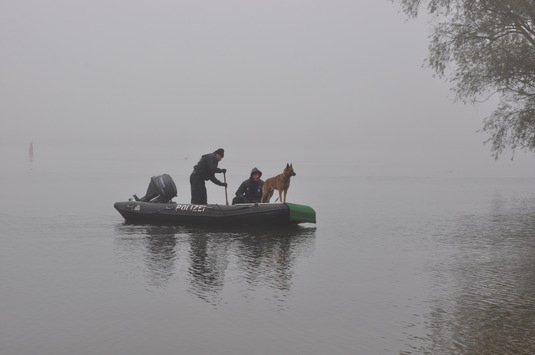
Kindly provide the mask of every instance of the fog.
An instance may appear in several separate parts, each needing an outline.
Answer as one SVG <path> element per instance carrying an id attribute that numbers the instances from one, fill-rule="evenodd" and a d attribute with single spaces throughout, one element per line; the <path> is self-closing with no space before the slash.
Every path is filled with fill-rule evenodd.
<path id="1" fill-rule="evenodd" d="M 407 20 L 398 6 L 385 0 L 345 1 L 142 1 L 136 0 L 80 1 L 4 1 L 0 7 L 0 159 L 4 170 L 21 159 L 27 159 L 29 143 L 34 142 L 36 159 L 45 154 L 68 154 L 76 151 L 86 157 L 99 156 L 150 158 L 157 154 L 177 162 L 168 172 L 188 174 L 201 155 L 223 146 L 227 154 L 219 166 L 240 169 L 245 177 L 253 166 L 281 167 L 289 161 L 306 174 L 355 175 L 399 175 L 535 177 L 533 154 L 507 152 L 496 162 L 491 155 L 489 146 L 482 143 L 489 137 L 479 132 L 483 118 L 493 111 L 495 101 L 476 106 L 455 102 L 450 83 L 433 77 L 431 70 L 421 66 L 426 56 L 430 25 L 423 19 Z M 146 171 L 148 177 L 162 171 Z"/>

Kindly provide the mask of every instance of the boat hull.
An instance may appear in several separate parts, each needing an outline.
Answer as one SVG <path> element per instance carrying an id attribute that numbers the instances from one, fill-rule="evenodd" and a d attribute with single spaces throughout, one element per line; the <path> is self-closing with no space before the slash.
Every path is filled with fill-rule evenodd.
<path id="1" fill-rule="evenodd" d="M 250 225 L 255 226 L 265 225 L 270 226 L 296 225 L 302 223 L 316 223 L 315 211 L 308 206 L 288 203 L 246 204 L 233 205 L 231 206 L 214 204 L 202 205 L 167 203 L 156 203 L 135 201 L 115 202 L 114 207 L 128 223 L 151 224 L 187 225 L 200 226 L 213 226 L 217 225 L 234 226 Z"/>

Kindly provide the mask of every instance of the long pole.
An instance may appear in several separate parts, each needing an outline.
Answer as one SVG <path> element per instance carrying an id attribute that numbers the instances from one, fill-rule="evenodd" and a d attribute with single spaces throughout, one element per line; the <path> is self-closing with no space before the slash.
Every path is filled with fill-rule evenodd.
<path id="1" fill-rule="evenodd" d="M 229 205 L 227 191 L 226 177 L 226 173 L 223 173 L 225 186 L 225 191 L 226 205 Z"/>

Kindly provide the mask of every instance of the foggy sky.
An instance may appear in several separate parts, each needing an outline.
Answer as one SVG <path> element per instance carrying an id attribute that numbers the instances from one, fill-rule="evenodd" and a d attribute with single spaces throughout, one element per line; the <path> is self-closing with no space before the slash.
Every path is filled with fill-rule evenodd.
<path id="1" fill-rule="evenodd" d="M 421 67 L 427 53 L 429 25 L 422 19 L 408 21 L 396 5 L 385 0 L 345 1 L 138 1 L 114 0 L 108 1 L 4 1 L 0 6 L 0 155 L 4 159 L 16 152 L 25 151 L 30 141 L 41 147 L 93 147 L 96 155 L 129 150 L 142 155 L 154 148 L 180 159 L 197 160 L 201 155 L 223 146 L 226 151 L 225 162 L 230 165 L 240 162 L 251 168 L 257 161 L 300 162 L 313 171 L 315 166 L 331 166 L 365 175 L 369 173 L 421 172 L 535 177 L 533 154 L 518 152 L 512 162 L 510 151 L 495 163 L 483 141 L 488 137 L 476 131 L 482 127 L 482 119 L 492 111 L 494 102 L 476 106 L 454 103 L 450 83 L 434 78 L 431 70 Z"/>

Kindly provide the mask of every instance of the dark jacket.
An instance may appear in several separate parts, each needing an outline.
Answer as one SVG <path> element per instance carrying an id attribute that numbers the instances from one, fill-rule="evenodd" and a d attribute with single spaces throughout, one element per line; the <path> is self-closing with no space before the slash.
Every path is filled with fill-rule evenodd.
<path id="1" fill-rule="evenodd" d="M 215 177 L 215 173 L 221 173 L 223 170 L 218 168 L 218 162 L 215 153 L 210 153 L 202 156 L 198 163 L 194 166 L 192 175 L 201 179 L 205 181 L 209 180 L 218 185 L 223 185 L 223 183 Z"/>
<path id="2" fill-rule="evenodd" d="M 260 179 L 256 182 L 253 179 L 252 175 L 256 173 L 262 174 L 262 172 L 256 168 L 253 168 L 250 175 L 250 178 L 242 182 L 242 183 L 236 192 L 236 196 L 244 199 L 244 202 L 261 202 L 262 192 L 262 188 L 264 181 Z"/>

